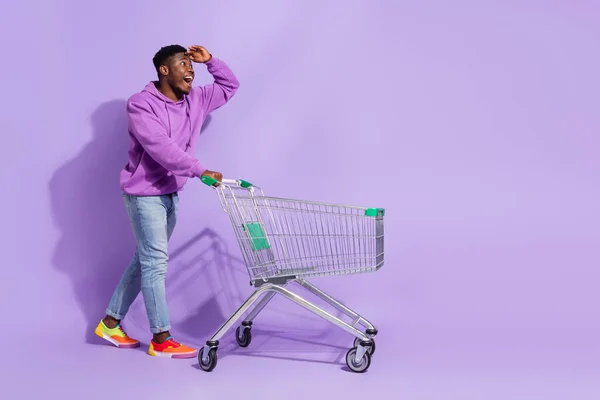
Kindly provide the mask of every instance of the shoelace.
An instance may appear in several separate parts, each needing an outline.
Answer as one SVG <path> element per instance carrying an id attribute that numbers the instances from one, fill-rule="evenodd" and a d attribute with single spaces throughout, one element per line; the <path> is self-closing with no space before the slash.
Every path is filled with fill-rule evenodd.
<path id="1" fill-rule="evenodd" d="M 120 324 L 116 326 L 116 330 L 117 328 L 126 338 L 130 338 L 129 337 L 126 332 L 125 332 Z"/>

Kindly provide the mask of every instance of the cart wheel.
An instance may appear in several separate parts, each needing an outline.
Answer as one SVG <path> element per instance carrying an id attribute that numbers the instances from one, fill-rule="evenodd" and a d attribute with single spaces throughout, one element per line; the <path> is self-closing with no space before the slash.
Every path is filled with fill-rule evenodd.
<path id="1" fill-rule="evenodd" d="M 372 338 L 371 337 L 372 345 L 368 348 L 368 352 L 372 357 L 375 352 L 376 345 L 375 344 L 375 340 Z M 354 343 L 354 347 L 358 347 L 359 344 L 361 340 L 360 338 L 355 338 Z"/>
<path id="2" fill-rule="evenodd" d="M 208 372 L 212 371 L 216 366 L 217 362 L 217 349 L 215 348 L 211 348 L 208 353 L 208 361 L 205 363 L 203 360 L 204 351 L 204 347 L 202 347 L 198 353 L 198 360 L 200 368 L 205 371 Z"/>
<path id="3" fill-rule="evenodd" d="M 365 372 L 369 367 L 371 362 L 371 358 L 370 353 L 366 352 L 361 360 L 357 364 L 355 360 L 357 349 L 358 348 L 354 347 L 347 352 L 346 358 L 346 362 L 349 368 L 353 371 L 359 373 Z"/>
<path id="4" fill-rule="evenodd" d="M 239 326 L 236 330 L 235 334 L 237 343 L 241 347 L 248 347 L 251 342 L 252 337 L 251 333 L 251 329 L 252 328 L 248 327 Z M 240 330 L 244 330 L 243 331 L 240 338 Z"/>

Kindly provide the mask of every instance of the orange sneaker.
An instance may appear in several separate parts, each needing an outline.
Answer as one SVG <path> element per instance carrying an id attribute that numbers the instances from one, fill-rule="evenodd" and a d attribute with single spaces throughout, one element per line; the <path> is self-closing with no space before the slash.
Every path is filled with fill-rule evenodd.
<path id="1" fill-rule="evenodd" d="M 152 356 L 159 356 L 173 358 L 192 358 L 197 356 L 197 350 L 184 345 L 176 341 L 170 335 L 165 342 L 159 344 L 151 340 L 150 345 L 148 350 L 148 354 Z"/>
<path id="2" fill-rule="evenodd" d="M 95 334 L 111 343 L 117 347 L 122 348 L 136 348 L 140 346 L 140 342 L 138 340 L 130 338 L 125 332 L 120 325 L 112 329 L 107 328 L 102 319 L 95 329 Z"/>

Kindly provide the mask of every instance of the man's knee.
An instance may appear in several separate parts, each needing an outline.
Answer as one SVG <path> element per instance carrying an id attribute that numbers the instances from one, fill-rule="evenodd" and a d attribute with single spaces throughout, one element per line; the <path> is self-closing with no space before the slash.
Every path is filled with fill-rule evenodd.
<path id="1" fill-rule="evenodd" d="M 141 270 L 142 274 L 153 273 L 153 274 L 162 275 L 166 274 L 167 269 L 168 265 L 168 254 L 166 248 L 154 248 L 150 247 L 149 251 L 146 251 L 144 255 L 140 255 L 140 262 Z"/>

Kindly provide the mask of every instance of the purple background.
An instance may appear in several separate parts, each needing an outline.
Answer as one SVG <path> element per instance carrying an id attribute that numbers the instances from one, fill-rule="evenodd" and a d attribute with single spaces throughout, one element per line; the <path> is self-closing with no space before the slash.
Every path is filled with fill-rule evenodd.
<path id="1" fill-rule="evenodd" d="M 199 395 L 237 398 L 243 394 L 270 398 L 283 393 L 302 399 L 301 387 L 314 399 L 341 393 L 345 398 L 444 399 L 596 399 L 600 395 L 599 296 L 600 204 L 598 138 L 600 7 L 590 1 L 336 1 L 171 1 L 38 1 L 3 2 L 0 6 L 3 60 L 2 151 L 3 266 L 2 285 L 3 389 L 11 399 L 32 398 L 37 391 L 72 399 L 94 399 L 117 389 L 120 397 L 195 398 Z M 219 365 L 210 375 L 196 369 L 196 360 L 157 360 L 144 354 L 149 338 L 142 301 L 136 301 L 125 324 L 130 334 L 144 342 L 141 350 L 125 351 L 103 345 L 91 333 L 133 251 L 131 231 L 118 192 L 118 173 L 126 159 L 125 100 L 155 76 L 150 59 L 160 46 L 173 43 L 203 45 L 230 65 L 242 83 L 234 101 L 212 115 L 203 132 L 198 155 L 208 168 L 255 182 L 273 195 L 386 208 L 386 266 L 376 274 L 318 279 L 312 281 L 361 312 L 380 328 L 377 353 L 367 374 L 346 373 L 343 357 L 352 342 L 350 336 L 278 297 L 255 322 L 253 344 L 245 350 L 235 347 L 231 331 L 219 350 Z M 188 344 L 201 345 L 251 291 L 229 223 L 211 189 L 192 181 L 181 195 L 181 215 L 173 238 L 168 287 L 175 336 Z M 199 65 L 199 84 L 212 81 Z"/>

